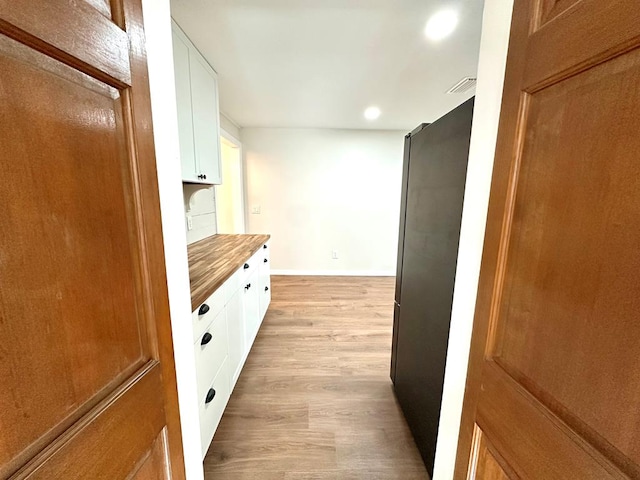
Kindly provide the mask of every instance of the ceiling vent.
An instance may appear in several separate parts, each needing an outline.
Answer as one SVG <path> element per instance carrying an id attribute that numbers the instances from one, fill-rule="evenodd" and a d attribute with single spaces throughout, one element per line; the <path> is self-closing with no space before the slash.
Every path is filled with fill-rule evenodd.
<path id="1" fill-rule="evenodd" d="M 449 94 L 454 94 L 463 93 L 468 91 L 475 87 L 477 82 L 477 78 L 473 77 L 465 77 L 449 89 L 446 93 Z"/>

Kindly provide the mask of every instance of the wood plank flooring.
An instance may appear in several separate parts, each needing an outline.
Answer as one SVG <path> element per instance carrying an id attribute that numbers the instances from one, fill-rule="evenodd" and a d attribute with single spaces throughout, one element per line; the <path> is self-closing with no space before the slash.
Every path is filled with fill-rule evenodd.
<path id="1" fill-rule="evenodd" d="M 429 478 L 393 393 L 389 374 L 393 308 L 394 279 L 386 277 L 274 277 L 272 281 L 272 302 L 204 462 L 206 480 L 238 480 L 242 479 L 281 480 L 333 479 L 408 480 Z"/>

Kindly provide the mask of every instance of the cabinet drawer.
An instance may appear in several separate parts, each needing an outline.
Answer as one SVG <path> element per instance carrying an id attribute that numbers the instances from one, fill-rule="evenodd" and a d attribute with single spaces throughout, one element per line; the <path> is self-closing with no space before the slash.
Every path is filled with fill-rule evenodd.
<path id="1" fill-rule="evenodd" d="M 215 378 L 208 387 L 200 402 L 199 411 L 201 437 L 202 455 L 202 459 L 205 456 L 214 435 L 228 401 L 230 394 L 228 364 L 225 359 Z M 206 402 L 208 392 L 216 392 L 210 402 Z"/>
<path id="2" fill-rule="evenodd" d="M 262 256 L 262 252 L 259 250 L 251 256 L 245 263 L 242 268 L 243 275 L 242 276 L 242 286 L 246 286 L 248 278 L 256 271 L 262 261 L 263 261 Z"/>
<path id="3" fill-rule="evenodd" d="M 222 310 L 194 345 L 198 394 L 199 398 L 203 398 L 214 377 L 227 356 L 228 350 L 226 310 Z"/>
<path id="4" fill-rule="evenodd" d="M 193 332 L 193 339 L 195 343 L 203 334 L 205 330 L 216 316 L 221 312 L 225 304 L 225 297 L 223 288 L 219 288 L 194 312 L 192 312 Z M 202 309 L 206 309 L 208 311 L 201 315 L 198 312 Z M 202 307 L 206 305 L 208 309 Z"/>

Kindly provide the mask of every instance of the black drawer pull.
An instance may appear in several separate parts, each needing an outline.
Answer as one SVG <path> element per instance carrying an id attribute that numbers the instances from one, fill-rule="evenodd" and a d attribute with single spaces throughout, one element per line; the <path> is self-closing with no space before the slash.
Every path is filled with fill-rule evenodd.
<path id="1" fill-rule="evenodd" d="M 251 284 L 250 283 L 245 286 L 245 290 L 249 290 L 251 288 Z"/>
<path id="2" fill-rule="evenodd" d="M 265 286 L 265 292 L 269 290 L 269 287 L 267 286 Z"/>
<path id="3" fill-rule="evenodd" d="M 250 267 L 248 263 L 245 263 L 243 268 L 246 269 L 248 269 Z"/>
<path id="4" fill-rule="evenodd" d="M 208 344 L 212 339 L 212 335 L 208 332 L 204 334 L 201 341 L 201 345 L 203 346 Z"/>
<path id="5" fill-rule="evenodd" d="M 267 245 L 265 245 L 267 244 L 263 245 L 263 249 L 267 249 Z"/>
<path id="6" fill-rule="evenodd" d="M 206 304 L 202 304 L 200 308 L 199 307 L 198 315 L 203 315 L 210 311 L 210 307 Z"/>
<path id="7" fill-rule="evenodd" d="M 211 388 L 208 392 L 206 396 L 205 403 L 206 404 L 210 403 L 214 398 L 216 394 L 216 393 L 215 389 Z"/>
<path id="8" fill-rule="evenodd" d="M 265 257 L 264 262 L 265 263 L 269 262 L 268 261 Z"/>

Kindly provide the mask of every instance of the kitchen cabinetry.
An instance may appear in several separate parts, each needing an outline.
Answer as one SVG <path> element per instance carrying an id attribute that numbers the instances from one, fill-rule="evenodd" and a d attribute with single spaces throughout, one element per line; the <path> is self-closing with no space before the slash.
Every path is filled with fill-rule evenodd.
<path id="1" fill-rule="evenodd" d="M 221 184 L 221 179 L 218 89 L 216 73 L 178 26 L 172 22 L 177 111 L 182 175 L 183 182 L 206 184 Z"/>
<path id="2" fill-rule="evenodd" d="M 202 457 L 206 454 L 228 401 L 263 320 L 270 298 L 270 290 L 264 291 L 265 282 L 270 284 L 270 272 L 268 255 L 269 243 L 260 244 L 257 251 L 242 261 L 240 265 L 192 314 L 194 337 L 194 357 L 196 368 L 201 435 Z M 264 295 L 268 291 L 269 296 Z"/>
<path id="3" fill-rule="evenodd" d="M 269 245 L 267 242 L 263 247 L 263 256 L 262 261 L 259 266 L 258 283 L 260 317 L 263 318 L 266 312 L 271 299 L 270 268 L 270 262 Z"/>

